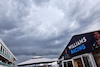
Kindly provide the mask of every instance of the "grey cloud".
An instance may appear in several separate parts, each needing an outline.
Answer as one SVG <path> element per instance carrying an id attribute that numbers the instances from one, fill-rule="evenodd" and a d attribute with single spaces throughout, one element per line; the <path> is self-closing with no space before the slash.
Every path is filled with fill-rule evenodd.
<path id="1" fill-rule="evenodd" d="M 44 5 L 44 3 L 51 1 L 49 0 L 33 0 L 33 3 L 34 1 L 36 5 L 39 6 Z"/>
<path id="2" fill-rule="evenodd" d="M 22 20 L 23 19 L 19 17 L 19 14 L 21 15 L 20 11 L 19 13 L 17 7 L 18 7 L 18 5 L 13 3 L 16 2 L 15 0 L 13 1 L 9 2 L 11 1 L 7 2 L 5 1 L 1 1 L 0 5 L 3 7 L 0 7 L 1 11 L 0 12 L 0 28 L 1 32 L 0 33 L 2 34 L 6 33 L 3 31 L 10 31 L 11 29 L 18 28 L 18 26 L 22 23 L 20 23 Z M 23 10 L 24 16 L 26 14 Z M 4 4 L 2 3 L 6 3 L 6 5 Z M 20 7 L 21 7 L 21 6 L 20 5 Z M 8 8 L 7 9 L 7 7 L 8 7 Z M 19 23 L 18 24 L 18 22 L 19 22 Z"/>
<path id="3" fill-rule="evenodd" d="M 90 2 L 86 0 L 81 1 L 79 0 L 74 1 L 72 0 L 61 0 L 63 1 L 55 0 L 11 0 L 11 3 L 9 3 L 9 2 L 3 5 L 3 4 L 0 3 L 0 5 L 2 5 L 2 7 L 0 7 L 1 11 L 0 12 L 0 36 L 4 42 L 8 47 L 14 54 L 19 60 L 18 62 L 24 61 L 26 57 L 26 60 L 33 57 L 33 56 L 40 55 L 46 57 L 51 57 L 51 58 L 60 56 L 61 52 L 65 47 L 70 40 L 73 35 L 76 34 L 85 33 L 83 32 L 90 29 L 93 25 L 98 24 L 96 28 L 100 29 L 99 23 L 100 19 L 100 13 L 99 15 L 100 9 L 99 9 L 100 7 L 99 0 L 97 0 L 93 3 L 92 4 L 93 0 Z M 2 1 L 2 3 L 5 3 L 7 1 Z M 44 7 L 39 7 L 42 5 L 44 5 Z M 71 24 L 75 21 L 74 25 Z M 57 13 L 57 14 L 52 15 L 54 14 L 52 13 Z M 55 16 L 52 20 L 52 17 Z M 35 3 L 35 7 L 34 5 Z M 56 16 L 54 15 L 58 15 Z M 48 4 L 45 4 L 46 3 Z M 46 7 L 47 6 L 49 7 Z M 52 10 L 53 9 L 55 10 Z M 50 17 L 47 17 L 48 16 Z M 48 19 L 49 18 L 51 19 Z M 63 19 L 60 19 L 61 18 Z"/>
<path id="4" fill-rule="evenodd" d="M 32 47 L 27 47 L 19 48 L 21 47 L 17 47 L 15 48 L 10 48 L 14 54 L 14 55 L 18 56 L 23 55 L 27 56 L 30 55 L 37 56 L 37 55 L 41 56 L 48 55 L 59 55 L 58 51 L 60 51 L 58 48 L 56 52 L 56 49 L 51 49 L 53 50 L 49 49 L 42 49 L 38 47 L 33 48 L 35 47 L 31 48 Z"/>

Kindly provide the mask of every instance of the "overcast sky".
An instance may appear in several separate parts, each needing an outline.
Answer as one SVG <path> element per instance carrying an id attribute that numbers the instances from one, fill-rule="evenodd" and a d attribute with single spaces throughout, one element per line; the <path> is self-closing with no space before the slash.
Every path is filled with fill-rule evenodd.
<path id="1" fill-rule="evenodd" d="M 49 58 L 58 58 L 73 35 L 98 30 L 100 30 L 100 0 L 0 0 L 0 37 L 12 52 L 17 58 L 18 59 L 17 63 L 19 63 L 29 59 L 33 57 L 34 56 L 41 56 Z"/>

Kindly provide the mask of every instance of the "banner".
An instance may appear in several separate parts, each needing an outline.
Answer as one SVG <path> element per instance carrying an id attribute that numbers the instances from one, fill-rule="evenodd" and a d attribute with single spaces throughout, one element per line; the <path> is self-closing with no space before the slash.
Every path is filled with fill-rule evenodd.
<path id="1" fill-rule="evenodd" d="M 96 32 L 92 32 L 78 35 L 73 36 L 72 38 L 65 49 L 64 50 L 59 59 L 63 57 L 65 58 L 63 59 L 68 59 L 75 56 L 80 55 L 84 53 L 88 53 L 94 51 L 92 50 L 100 49 L 100 31 L 94 31 Z"/>

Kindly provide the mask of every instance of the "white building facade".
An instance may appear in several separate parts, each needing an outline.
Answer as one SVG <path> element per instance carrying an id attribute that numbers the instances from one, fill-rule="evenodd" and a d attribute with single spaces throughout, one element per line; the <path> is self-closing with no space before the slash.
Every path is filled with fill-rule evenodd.
<path id="1" fill-rule="evenodd" d="M 17 59 L 8 48 L 0 38 L 0 67 L 14 67 L 15 63 L 16 60 L 17 62 Z"/>

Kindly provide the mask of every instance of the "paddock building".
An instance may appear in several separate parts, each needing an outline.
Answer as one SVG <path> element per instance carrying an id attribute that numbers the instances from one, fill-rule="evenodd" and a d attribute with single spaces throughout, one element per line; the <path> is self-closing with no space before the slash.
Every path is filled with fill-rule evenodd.
<path id="1" fill-rule="evenodd" d="M 85 34 L 74 35 L 68 43 L 64 50 L 63 51 L 59 58 L 59 62 L 57 63 L 59 63 L 59 67 L 100 67 L 100 31 L 92 31 L 94 32 L 84 33 Z"/>

